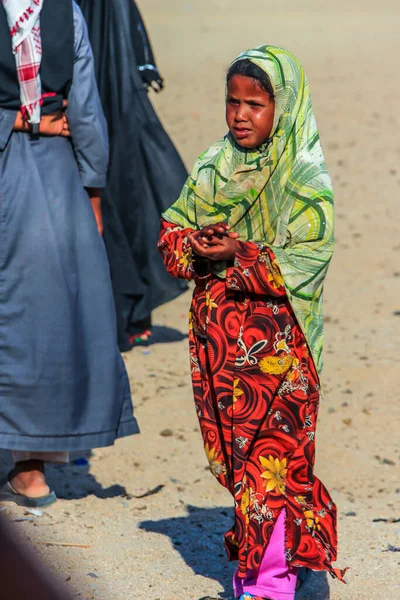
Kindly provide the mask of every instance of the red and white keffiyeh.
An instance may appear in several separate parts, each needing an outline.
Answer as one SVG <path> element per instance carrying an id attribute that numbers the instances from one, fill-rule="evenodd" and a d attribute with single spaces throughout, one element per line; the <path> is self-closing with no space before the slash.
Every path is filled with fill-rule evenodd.
<path id="1" fill-rule="evenodd" d="M 6 13 L 12 41 L 12 48 L 15 56 L 19 83 L 20 87 L 21 109 L 27 116 L 30 123 L 34 124 L 40 122 L 41 106 L 42 101 L 41 82 L 39 72 L 42 54 L 42 48 L 40 28 L 40 15 L 44 0 L 2 0 Z"/>

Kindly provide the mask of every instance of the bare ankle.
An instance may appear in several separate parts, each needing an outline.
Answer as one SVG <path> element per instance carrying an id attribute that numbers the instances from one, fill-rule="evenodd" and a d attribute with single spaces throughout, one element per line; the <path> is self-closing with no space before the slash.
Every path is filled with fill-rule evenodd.
<path id="1" fill-rule="evenodd" d="M 44 465 L 44 461 L 37 459 L 31 459 L 29 460 L 16 462 L 11 473 L 12 478 L 13 477 L 21 473 L 40 472 L 44 474 L 45 470 Z"/>
<path id="2" fill-rule="evenodd" d="M 36 459 L 35 460 L 23 461 L 17 463 L 9 476 L 10 483 L 17 492 L 24 495 L 32 497 L 38 497 L 46 495 L 50 492 L 48 485 L 47 486 L 44 470 L 44 462 Z"/>

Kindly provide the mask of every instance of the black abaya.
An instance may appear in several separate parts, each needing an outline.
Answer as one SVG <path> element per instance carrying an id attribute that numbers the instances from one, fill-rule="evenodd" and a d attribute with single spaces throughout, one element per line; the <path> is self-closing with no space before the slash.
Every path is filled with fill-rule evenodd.
<path id="1" fill-rule="evenodd" d="M 186 170 L 173 144 L 161 124 L 149 100 L 145 83 L 156 82 L 161 83 L 145 28 L 139 12 L 133 0 L 78 0 L 87 22 L 95 60 L 96 74 L 101 98 L 109 129 L 110 141 L 110 161 L 107 184 L 103 197 L 104 238 L 110 265 L 118 322 L 118 340 L 121 351 L 128 350 L 132 345 L 132 339 L 141 327 L 140 322 L 148 322 L 153 309 L 181 294 L 186 288 L 184 282 L 174 279 L 167 274 L 157 250 L 160 216 L 178 197 L 187 175 Z"/>

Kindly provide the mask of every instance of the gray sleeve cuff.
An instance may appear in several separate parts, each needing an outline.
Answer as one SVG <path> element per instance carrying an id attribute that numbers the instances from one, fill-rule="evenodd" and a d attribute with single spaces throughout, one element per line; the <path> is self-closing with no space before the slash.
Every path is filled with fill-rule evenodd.
<path id="1" fill-rule="evenodd" d="M 80 174 L 83 187 L 88 188 L 98 188 L 102 189 L 106 187 L 106 175 L 100 175 L 95 172 L 91 173 L 86 169 L 82 168 L 84 169 L 80 169 Z"/>

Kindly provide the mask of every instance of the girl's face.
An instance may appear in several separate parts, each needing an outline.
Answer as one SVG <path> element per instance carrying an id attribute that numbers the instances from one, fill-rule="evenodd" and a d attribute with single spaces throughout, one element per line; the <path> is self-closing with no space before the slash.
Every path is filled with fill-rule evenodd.
<path id="1" fill-rule="evenodd" d="M 252 149 L 261 146 L 270 136 L 273 127 L 275 108 L 275 100 L 261 87 L 257 81 L 249 77 L 239 75 L 235 75 L 230 78 L 227 88 L 226 109 L 226 121 L 230 131 L 238 144 L 245 148 Z"/>

